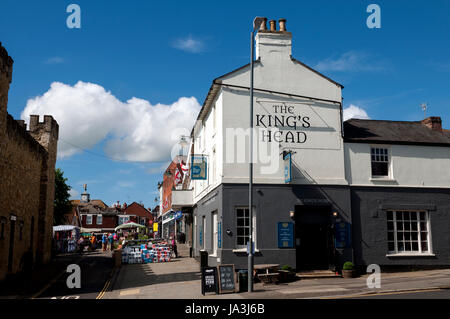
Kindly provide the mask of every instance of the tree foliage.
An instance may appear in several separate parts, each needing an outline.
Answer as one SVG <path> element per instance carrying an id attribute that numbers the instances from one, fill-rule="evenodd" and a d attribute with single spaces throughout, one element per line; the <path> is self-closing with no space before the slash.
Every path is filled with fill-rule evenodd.
<path id="1" fill-rule="evenodd" d="M 71 197 L 69 192 L 71 188 L 67 183 L 68 179 L 64 177 L 64 173 L 59 167 L 55 171 L 55 188 L 54 211 L 54 225 L 59 225 L 65 223 L 64 214 L 69 213 L 72 208 L 69 198 Z"/>

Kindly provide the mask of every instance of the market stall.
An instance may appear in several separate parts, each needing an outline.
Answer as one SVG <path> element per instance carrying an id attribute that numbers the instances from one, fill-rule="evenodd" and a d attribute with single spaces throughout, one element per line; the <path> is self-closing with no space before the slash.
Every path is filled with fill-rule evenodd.
<path id="1" fill-rule="evenodd" d="M 76 226 L 70 225 L 60 225 L 58 226 L 53 226 L 53 230 L 54 248 L 56 252 L 61 253 L 74 252 L 78 250 L 78 240 L 80 236 L 80 228 Z"/>

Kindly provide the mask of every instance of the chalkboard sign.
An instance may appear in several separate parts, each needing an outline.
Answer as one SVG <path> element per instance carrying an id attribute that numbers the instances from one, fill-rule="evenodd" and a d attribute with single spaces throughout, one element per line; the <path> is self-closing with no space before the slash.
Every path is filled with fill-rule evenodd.
<path id="1" fill-rule="evenodd" d="M 218 292 L 217 272 L 217 268 L 215 267 L 204 267 L 202 270 L 202 278 L 201 282 L 202 290 L 202 294 L 205 295 L 205 293 L 213 292 L 217 294 Z"/>
<path id="2" fill-rule="evenodd" d="M 234 293 L 235 291 L 235 270 L 234 265 L 220 265 L 218 266 L 219 288 L 219 293 Z"/>

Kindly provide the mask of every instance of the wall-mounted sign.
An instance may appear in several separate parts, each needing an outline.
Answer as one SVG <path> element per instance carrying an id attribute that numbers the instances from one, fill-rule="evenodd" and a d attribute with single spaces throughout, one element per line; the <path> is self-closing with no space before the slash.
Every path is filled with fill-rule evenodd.
<path id="1" fill-rule="evenodd" d="M 339 223 L 335 223 L 335 247 L 338 248 L 347 248 L 351 247 L 351 227 L 350 223 L 344 222 L 337 222 Z"/>
<path id="2" fill-rule="evenodd" d="M 218 222 L 218 243 L 217 241 L 218 248 L 221 248 L 222 247 L 221 243 L 222 245 L 222 222 Z"/>
<path id="3" fill-rule="evenodd" d="M 193 155 L 191 159 L 191 179 L 194 180 L 206 180 L 207 178 L 207 157 L 203 155 Z"/>
<path id="4" fill-rule="evenodd" d="M 278 247 L 281 248 L 294 248 L 294 226 L 292 222 L 278 222 Z"/>
<path id="5" fill-rule="evenodd" d="M 153 232 L 158 232 L 158 223 L 153 223 Z"/>
<path id="6" fill-rule="evenodd" d="M 288 153 L 284 156 L 283 161 L 284 159 L 284 171 L 285 183 L 290 183 L 292 180 L 292 168 L 291 170 L 292 164 L 292 154 L 290 153 Z"/>
<path id="7" fill-rule="evenodd" d="M 177 219 L 180 219 L 182 216 L 182 211 L 177 211 L 174 216 L 176 220 Z"/>

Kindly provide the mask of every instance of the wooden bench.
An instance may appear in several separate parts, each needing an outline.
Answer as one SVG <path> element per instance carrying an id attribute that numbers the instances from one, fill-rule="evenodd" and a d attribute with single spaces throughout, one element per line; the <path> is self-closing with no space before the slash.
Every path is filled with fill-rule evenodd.
<path id="1" fill-rule="evenodd" d="M 254 265 L 254 271 L 253 275 L 258 279 L 264 283 L 278 282 L 279 280 L 279 275 L 278 270 L 280 265 L 278 264 L 257 264 L 259 265 Z"/>

